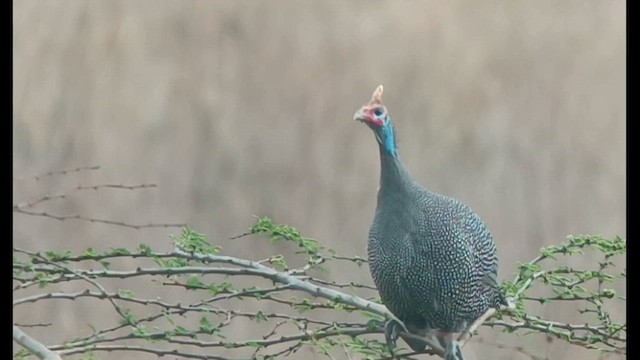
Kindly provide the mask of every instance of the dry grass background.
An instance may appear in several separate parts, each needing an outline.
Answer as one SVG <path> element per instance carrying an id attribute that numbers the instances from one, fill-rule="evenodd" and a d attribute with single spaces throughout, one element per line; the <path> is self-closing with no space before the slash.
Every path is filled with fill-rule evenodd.
<path id="1" fill-rule="evenodd" d="M 495 235 L 501 257 L 500 278 L 511 278 L 516 261 L 530 260 L 541 246 L 560 242 L 569 234 L 595 233 L 626 236 L 625 151 L 626 5 L 623 1 L 456 2 L 326 1 L 66 1 L 14 0 L 14 179 L 14 201 L 60 192 L 79 184 L 157 182 L 157 190 L 85 193 L 47 205 L 48 211 L 138 222 L 186 222 L 224 247 L 224 252 L 253 259 L 286 251 L 286 247 L 265 242 L 226 240 L 246 230 L 258 214 L 289 224 L 344 254 L 365 254 L 367 232 L 374 210 L 379 168 L 377 148 L 370 130 L 350 118 L 378 84 L 385 85 L 385 102 L 395 120 L 401 156 L 416 178 L 433 190 L 462 199 L 479 212 Z M 137 245 L 142 241 L 162 250 L 169 250 L 168 229 L 137 231 L 75 221 L 64 222 L 14 215 L 14 245 L 38 250 Z M 58 330 L 32 330 L 48 344 L 87 331 L 86 322 L 115 315 L 65 301 L 15 312 L 16 321 L 26 322 L 49 318 L 58 323 Z M 550 344 L 534 337 L 519 338 L 484 329 L 481 338 L 525 347 L 549 359 L 598 358 L 598 354 L 556 342 Z M 522 354 L 473 343 L 467 358 L 521 359 Z M 100 165 L 102 170 L 36 181 L 22 176 L 86 165 Z M 327 274 L 329 279 L 371 282 L 366 268 L 356 273 L 335 269 Z M 546 316 L 562 318 L 567 309 L 542 308 Z M 627 315 L 622 307 L 612 310 L 615 318 Z M 136 353 L 135 358 L 156 358 Z"/>

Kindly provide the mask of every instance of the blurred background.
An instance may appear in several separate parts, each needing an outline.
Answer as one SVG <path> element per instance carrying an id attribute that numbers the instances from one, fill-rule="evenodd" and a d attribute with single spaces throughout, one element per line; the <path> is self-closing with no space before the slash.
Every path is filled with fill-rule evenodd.
<path id="1" fill-rule="evenodd" d="M 258 215 L 286 223 L 344 255 L 365 255 L 367 234 L 375 208 L 379 171 L 378 149 L 370 129 L 351 119 L 379 83 L 385 86 L 384 101 L 395 123 L 400 156 L 415 177 L 432 190 L 464 200 L 484 218 L 496 239 L 501 260 L 499 279 L 512 279 L 517 262 L 532 260 L 540 247 L 561 242 L 570 234 L 626 235 L 625 125 L 626 111 L 626 4 L 621 1 L 514 2 L 510 1 L 395 2 L 389 1 L 79 1 L 49 2 L 22 0 L 13 2 L 13 203 L 67 191 L 78 185 L 156 183 L 158 189 L 82 192 L 39 208 L 55 214 L 77 214 L 138 224 L 183 222 L 204 233 L 227 254 L 255 259 L 286 252 L 291 246 L 253 240 L 228 240 L 248 229 Z M 14 214 L 14 246 L 35 250 L 96 248 L 101 250 L 146 243 L 161 251 L 172 249 L 168 235 L 179 229 L 134 230 L 78 221 L 62 221 Z M 87 332 L 88 318 L 115 315 L 67 302 L 44 303 L 40 308 L 19 308 L 14 317 L 24 323 L 50 317 L 60 330 L 30 330 L 47 344 Z M 559 342 L 549 344 L 540 339 L 502 334 L 497 330 L 482 329 L 481 338 L 525 347 L 551 359 L 597 359 L 599 354 Z M 520 353 L 472 342 L 468 358 L 520 359 Z M 325 276 L 330 280 L 372 283 L 366 266 L 356 271 L 329 271 Z M 36 180 L 31 175 L 98 164 L 101 169 Z M 551 319 L 568 311 L 542 307 L 541 313 Z M 615 318 L 627 316 L 624 307 L 610 310 Z M 594 260 L 577 257 L 574 266 Z M 156 357 L 137 353 L 136 358 Z"/>

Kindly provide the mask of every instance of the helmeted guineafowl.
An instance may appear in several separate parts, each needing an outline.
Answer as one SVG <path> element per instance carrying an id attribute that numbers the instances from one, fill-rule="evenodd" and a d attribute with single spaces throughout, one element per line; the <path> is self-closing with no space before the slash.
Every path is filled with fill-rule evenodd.
<path id="1" fill-rule="evenodd" d="M 429 191 L 414 180 L 398 156 L 393 126 L 389 115 L 381 100 L 383 89 L 380 85 L 373 94 L 372 98 L 355 113 L 354 119 L 366 124 L 373 130 L 379 146 L 381 165 L 381 173 L 375 215 L 369 232 L 368 251 L 370 271 L 385 306 L 413 333 L 423 336 L 431 336 L 438 340 L 445 350 L 445 360 L 463 360 L 462 352 L 454 336 L 464 331 L 490 308 L 507 304 L 497 282 L 498 260 L 495 243 L 489 231 L 479 216 L 461 201 Z M 397 337 L 398 324 L 391 321 L 386 326 L 387 341 L 392 347 Z M 410 339 L 404 339 L 414 351 L 421 352 L 425 350 L 426 343 Z"/>

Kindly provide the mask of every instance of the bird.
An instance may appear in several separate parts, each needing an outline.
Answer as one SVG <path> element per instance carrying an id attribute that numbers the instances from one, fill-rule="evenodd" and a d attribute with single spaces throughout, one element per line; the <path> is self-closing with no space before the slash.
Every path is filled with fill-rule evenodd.
<path id="1" fill-rule="evenodd" d="M 403 322 L 410 333 L 434 339 L 443 347 L 445 360 L 464 360 L 461 347 L 456 336 L 466 330 L 489 309 L 508 304 L 498 284 L 498 258 L 496 244 L 487 226 L 477 213 L 460 200 L 431 191 L 415 180 L 399 157 L 394 126 L 388 111 L 382 102 L 383 86 L 379 85 L 375 90 L 370 100 L 355 112 L 353 119 L 367 125 L 373 132 L 378 143 L 381 168 L 375 215 L 369 230 L 367 251 L 370 273 L 377 288 L 382 302 L 397 319 Z M 392 353 L 400 331 L 398 322 L 392 319 L 385 324 L 385 337 Z M 424 352 L 427 344 L 412 337 L 402 338 L 416 352 Z"/>

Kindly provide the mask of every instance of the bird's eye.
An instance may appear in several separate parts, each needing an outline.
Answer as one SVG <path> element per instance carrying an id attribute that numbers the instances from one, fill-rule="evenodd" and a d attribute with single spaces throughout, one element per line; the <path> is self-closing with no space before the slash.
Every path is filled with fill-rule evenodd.
<path id="1" fill-rule="evenodd" d="M 374 110 L 374 114 L 377 116 L 381 116 L 383 114 L 383 110 L 381 108 L 377 108 Z"/>

